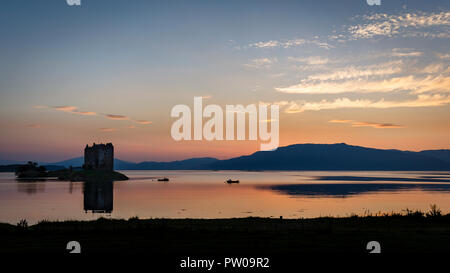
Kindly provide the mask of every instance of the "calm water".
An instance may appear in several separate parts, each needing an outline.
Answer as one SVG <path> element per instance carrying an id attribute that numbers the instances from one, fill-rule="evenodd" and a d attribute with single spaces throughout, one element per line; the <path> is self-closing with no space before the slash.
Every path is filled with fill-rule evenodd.
<path id="1" fill-rule="evenodd" d="M 143 218 L 222 218 L 255 216 L 292 218 L 326 216 L 348 216 L 353 213 L 362 215 L 367 212 L 400 212 L 406 208 L 413 209 L 428 210 L 430 204 L 437 204 L 445 213 L 450 212 L 450 172 L 279 172 L 195 171 L 123 171 L 130 177 L 129 181 L 95 183 L 47 181 L 16 181 L 13 173 L 0 173 L 0 222 L 16 223 L 21 219 L 27 219 L 31 224 L 40 220 L 95 219 L 99 217 L 126 218 L 136 216 Z M 228 178 L 239 179 L 242 183 L 229 185 L 223 182 Z M 155 177 L 169 177 L 171 182 L 157 182 Z"/>

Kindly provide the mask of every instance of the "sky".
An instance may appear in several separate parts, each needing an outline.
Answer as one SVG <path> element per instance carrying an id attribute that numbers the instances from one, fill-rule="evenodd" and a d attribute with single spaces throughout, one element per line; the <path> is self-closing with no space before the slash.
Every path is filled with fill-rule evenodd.
<path id="1" fill-rule="evenodd" d="M 81 0 L 81 6 L 69 6 L 65 0 L 0 0 L 0 160 L 52 162 L 80 156 L 86 143 L 113 142 L 117 158 L 137 162 L 145 160 L 164 161 L 206 156 L 226 158 L 253 153 L 259 149 L 259 141 L 174 141 L 169 133 L 175 119 L 169 115 L 174 105 L 183 104 L 193 107 L 194 96 L 203 96 L 203 104 L 227 105 L 268 103 L 280 105 L 280 146 L 298 143 L 341 143 L 386 149 L 417 150 L 450 148 L 450 1 L 381 1 L 381 5 L 368 5 L 365 0 L 343 1 L 151 1 Z"/>

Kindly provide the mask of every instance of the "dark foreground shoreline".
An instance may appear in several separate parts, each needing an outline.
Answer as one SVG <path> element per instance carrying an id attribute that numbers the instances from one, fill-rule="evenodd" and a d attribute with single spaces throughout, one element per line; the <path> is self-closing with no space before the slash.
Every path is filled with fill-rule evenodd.
<path id="1" fill-rule="evenodd" d="M 165 256 L 200 256 L 204 255 L 227 256 L 272 256 L 304 254 L 308 255 L 323 254 L 344 254 L 369 255 L 365 245 L 370 241 L 378 241 L 381 245 L 382 254 L 439 254 L 448 253 L 450 249 L 450 214 L 437 216 L 427 216 L 411 213 L 407 215 L 371 216 L 361 217 L 298 219 L 251 218 L 213 219 L 152 219 L 144 220 L 133 218 L 126 220 L 114 220 L 101 218 L 94 221 L 75 221 L 53 222 L 43 221 L 30 227 L 23 223 L 20 225 L 0 224 L 0 254 L 41 254 L 46 253 L 67 254 L 66 246 L 69 241 L 78 241 L 81 245 L 83 255 L 98 254 L 145 254 L 152 257 Z"/>

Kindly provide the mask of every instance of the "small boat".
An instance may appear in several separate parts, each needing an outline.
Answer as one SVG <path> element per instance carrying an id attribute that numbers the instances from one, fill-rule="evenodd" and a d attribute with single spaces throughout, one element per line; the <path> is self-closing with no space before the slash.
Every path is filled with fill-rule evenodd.
<path id="1" fill-rule="evenodd" d="M 161 181 L 166 182 L 170 180 L 166 177 L 163 178 L 156 179 L 158 180 L 156 181 Z"/>
<path id="2" fill-rule="evenodd" d="M 235 180 L 229 179 L 225 181 L 227 182 L 226 183 L 230 184 L 235 183 L 240 183 L 240 181 L 239 180 Z"/>

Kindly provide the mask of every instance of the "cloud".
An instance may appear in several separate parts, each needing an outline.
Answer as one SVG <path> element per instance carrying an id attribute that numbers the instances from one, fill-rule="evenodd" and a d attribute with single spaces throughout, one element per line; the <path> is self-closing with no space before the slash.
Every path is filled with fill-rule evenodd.
<path id="1" fill-rule="evenodd" d="M 372 39 L 378 37 L 394 37 L 413 38 L 436 39 L 445 39 L 450 38 L 450 11 L 432 12 L 426 12 L 419 11 L 410 13 L 404 12 L 396 14 L 378 13 L 374 13 L 367 15 L 352 17 L 356 20 L 360 20 L 356 25 L 344 26 L 344 30 L 339 32 L 333 31 L 333 33 L 326 36 L 326 41 L 317 36 L 310 39 L 302 38 L 297 38 L 285 40 L 269 40 L 252 43 L 240 48 L 254 48 L 263 49 L 288 48 L 311 45 L 328 50 L 337 47 L 330 43 L 337 42 L 340 44 L 359 39 Z M 414 52 L 394 52 L 393 56 L 402 57 L 416 57 L 422 55 L 422 52 L 416 51 Z"/>
<path id="2" fill-rule="evenodd" d="M 412 91 L 415 93 L 421 93 L 433 91 L 446 92 L 450 92 L 450 76 L 441 75 L 435 76 L 430 75 L 430 76 L 420 78 L 412 76 L 394 77 L 389 79 L 371 80 L 359 78 L 354 80 L 338 81 L 324 81 L 320 82 L 303 80 L 298 84 L 285 87 L 279 87 L 275 88 L 278 92 L 296 94 L 333 94 L 351 92 L 363 93 L 376 92 L 389 92 L 407 90 Z"/>
<path id="3" fill-rule="evenodd" d="M 306 45 L 314 45 L 324 49 L 329 49 L 334 47 L 326 42 L 320 41 L 316 39 L 304 39 L 296 38 L 298 39 L 294 39 L 282 41 L 274 40 L 264 41 L 253 43 L 248 45 L 248 47 L 253 48 L 288 48 L 301 46 Z"/>
<path id="4" fill-rule="evenodd" d="M 319 56 L 311 56 L 309 57 L 304 58 L 288 57 L 288 59 L 289 61 L 294 62 L 298 62 L 305 63 L 311 65 L 321 65 L 329 63 L 331 61 L 327 58 L 326 58 Z"/>
<path id="5" fill-rule="evenodd" d="M 392 56 L 399 57 L 418 57 L 423 55 L 423 52 L 414 50 L 415 49 L 407 48 L 393 48 L 392 51 Z"/>
<path id="6" fill-rule="evenodd" d="M 90 116 L 95 115 L 97 114 L 95 112 L 87 111 L 73 111 L 72 113 L 78 114 L 81 115 L 86 115 Z"/>
<path id="7" fill-rule="evenodd" d="M 430 74 L 434 74 L 438 73 L 443 70 L 443 64 L 431 64 L 425 67 L 420 71 L 423 73 Z"/>
<path id="8" fill-rule="evenodd" d="M 360 99 L 352 100 L 348 98 L 339 98 L 331 101 L 327 100 L 322 100 L 318 102 L 294 101 L 281 101 L 272 103 L 284 107 L 286 113 L 299 113 L 307 111 L 314 111 L 338 109 L 349 108 L 370 108 L 381 109 L 405 107 L 409 108 L 414 107 L 432 107 L 445 105 L 450 103 L 450 95 L 434 94 L 435 95 L 421 94 L 412 100 L 398 101 L 386 101 L 383 99 L 376 101 L 365 99 Z"/>
<path id="9" fill-rule="evenodd" d="M 40 109 L 53 109 L 55 110 L 64 112 L 77 114 L 82 115 L 97 115 L 97 113 L 95 112 L 83 111 L 79 111 L 77 107 L 73 106 L 47 106 L 35 105 L 37 106 L 33 106 L 33 108 Z M 103 114 L 104 117 L 109 119 L 116 120 L 131 120 L 130 118 L 124 115 L 108 114 Z M 147 125 L 152 123 L 151 121 L 143 120 L 132 120 L 135 122 L 139 124 Z M 112 131 L 111 128 L 101 128 L 102 131 Z"/>
<path id="10" fill-rule="evenodd" d="M 76 111 L 77 109 L 77 107 L 73 106 L 53 106 L 52 108 L 59 111 L 70 112 Z"/>
<path id="11" fill-rule="evenodd" d="M 446 39 L 450 38 L 450 33 L 448 30 L 444 32 L 436 32 L 438 33 L 429 32 L 411 31 L 402 35 L 405 38 L 415 38 L 434 39 Z"/>
<path id="12" fill-rule="evenodd" d="M 152 121 L 142 120 L 135 120 L 136 123 L 146 125 L 152 124 Z"/>
<path id="13" fill-rule="evenodd" d="M 349 79 L 356 78 L 366 78 L 370 76 L 380 76 L 396 74 L 402 72 L 402 67 L 403 63 L 401 60 L 397 60 L 368 66 L 354 66 L 342 67 L 338 68 L 331 72 L 311 75 L 307 78 L 310 80 L 318 80 L 322 81 L 339 80 Z"/>
<path id="14" fill-rule="evenodd" d="M 100 131 L 104 132 L 108 132 L 117 131 L 117 129 L 115 128 L 100 128 Z"/>
<path id="15" fill-rule="evenodd" d="M 255 59 L 251 60 L 251 62 L 247 64 L 243 64 L 246 66 L 252 68 L 263 68 L 267 69 L 271 67 L 271 65 L 277 62 L 278 61 L 277 58 L 258 58 L 260 59 Z"/>
<path id="16" fill-rule="evenodd" d="M 334 119 L 329 121 L 331 123 L 349 123 L 353 121 L 351 120 L 338 120 Z"/>
<path id="17" fill-rule="evenodd" d="M 450 54 L 438 54 L 438 57 L 441 59 L 446 60 L 450 60 Z"/>
<path id="18" fill-rule="evenodd" d="M 352 123 L 353 128 L 354 127 L 363 127 L 382 128 L 404 128 L 404 126 L 396 124 L 388 123 L 383 123 L 365 122 L 356 122 Z"/>
<path id="19" fill-rule="evenodd" d="M 257 42 L 249 45 L 249 47 L 263 48 L 267 48 L 280 47 L 281 45 L 282 44 L 278 41 L 274 40 L 269 40 L 271 41 L 261 42 Z"/>
<path id="20" fill-rule="evenodd" d="M 363 127 L 382 128 L 403 128 L 403 126 L 401 125 L 389 123 L 385 123 L 369 122 L 365 122 L 349 120 L 331 120 L 328 122 L 335 123 L 347 123 L 351 125 L 353 127 Z"/>
<path id="21" fill-rule="evenodd" d="M 84 115 L 93 116 L 91 115 L 96 115 L 97 113 L 89 111 L 79 111 L 77 107 L 73 106 L 53 106 L 50 108 L 57 110 L 57 111 L 61 111 L 75 114 Z"/>
<path id="22" fill-rule="evenodd" d="M 397 36 L 406 37 L 442 38 L 446 38 L 449 34 L 448 26 L 450 25 L 450 12 L 446 11 L 437 13 L 423 12 L 408 13 L 400 14 L 401 15 L 381 13 L 362 16 L 362 19 L 369 23 L 355 25 L 348 27 L 348 31 L 350 34 L 352 39 L 361 39 L 373 38 L 378 36 L 391 37 Z"/>
<path id="23" fill-rule="evenodd" d="M 126 116 L 121 115 L 109 114 L 105 114 L 105 117 L 109 119 L 118 120 L 127 120 L 130 119 Z"/>

